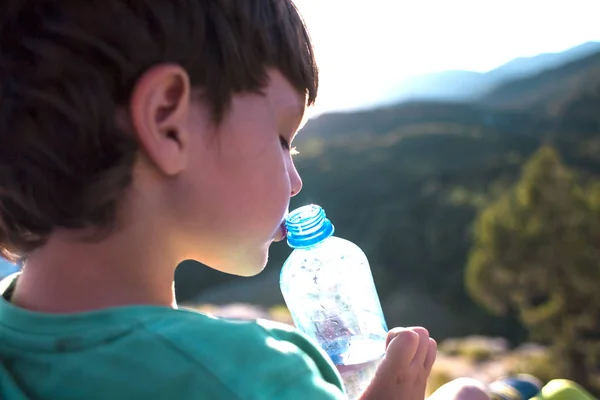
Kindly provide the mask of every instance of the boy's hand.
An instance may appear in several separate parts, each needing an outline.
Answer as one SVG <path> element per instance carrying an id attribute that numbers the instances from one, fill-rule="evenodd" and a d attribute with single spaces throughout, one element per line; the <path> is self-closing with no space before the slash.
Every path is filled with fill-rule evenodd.
<path id="1" fill-rule="evenodd" d="M 436 357 L 437 351 L 437 343 L 429 337 L 429 333 L 425 328 L 415 327 L 411 328 L 396 328 L 389 331 L 386 346 L 386 353 L 371 383 L 360 400 L 424 400 L 427 380 Z"/>

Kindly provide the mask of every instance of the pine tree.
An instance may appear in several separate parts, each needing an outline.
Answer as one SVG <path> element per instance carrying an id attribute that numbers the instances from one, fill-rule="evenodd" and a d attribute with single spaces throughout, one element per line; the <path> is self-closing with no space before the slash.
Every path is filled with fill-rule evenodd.
<path id="1" fill-rule="evenodd" d="M 542 147 L 524 167 L 521 178 L 509 192 L 481 212 L 475 223 L 474 244 L 469 257 L 466 274 L 466 288 L 474 299 L 497 314 L 515 313 L 528 329 L 534 339 L 550 344 L 557 363 L 557 373 L 597 391 L 600 383 L 594 381 L 600 359 L 600 186 L 594 185 L 584 191 L 552 147 Z"/>

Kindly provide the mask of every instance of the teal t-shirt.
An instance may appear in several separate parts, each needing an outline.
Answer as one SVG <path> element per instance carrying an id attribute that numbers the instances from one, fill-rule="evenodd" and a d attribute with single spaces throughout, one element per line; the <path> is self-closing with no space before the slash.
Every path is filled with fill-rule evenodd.
<path id="1" fill-rule="evenodd" d="M 319 400 L 344 399 L 343 388 L 338 372 L 323 351 L 297 331 L 284 325 L 266 321 L 234 321 L 217 318 L 191 311 L 152 306 L 132 306 L 75 314 L 48 314 L 32 312 L 14 306 L 9 301 L 17 276 L 12 276 L 1 282 L 0 290 L 0 398 L 6 400 L 37 399 L 59 400 L 128 399 L 232 399 L 278 399 L 282 400 L 303 399 Z"/>

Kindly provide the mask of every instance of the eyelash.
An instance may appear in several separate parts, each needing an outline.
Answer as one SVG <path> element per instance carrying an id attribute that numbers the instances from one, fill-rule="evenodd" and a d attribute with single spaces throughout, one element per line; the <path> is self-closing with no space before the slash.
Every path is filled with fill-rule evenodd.
<path id="1" fill-rule="evenodd" d="M 282 136 L 280 136 L 280 140 L 281 146 L 293 156 L 298 154 L 298 152 L 296 149 L 296 147 L 290 147 L 290 145 L 288 141 Z"/>

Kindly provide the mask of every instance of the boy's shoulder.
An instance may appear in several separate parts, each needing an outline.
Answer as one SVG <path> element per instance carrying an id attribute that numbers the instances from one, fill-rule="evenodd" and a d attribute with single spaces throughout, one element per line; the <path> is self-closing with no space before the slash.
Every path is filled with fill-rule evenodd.
<path id="1" fill-rule="evenodd" d="M 290 326 L 272 321 L 264 320 L 245 321 L 219 318 L 185 309 L 172 313 L 169 318 L 151 321 L 146 324 L 146 329 L 163 340 L 184 358 L 204 368 L 208 367 L 213 375 L 233 391 L 241 390 L 240 398 L 246 398 L 250 392 L 257 396 L 252 398 L 304 398 L 313 389 L 313 399 L 333 399 L 339 397 L 343 386 L 337 371 L 324 352 L 305 336 Z"/>
<path id="2" fill-rule="evenodd" d="M 75 315 L 59 315 L 32 313 L 10 304 L 11 293 L 17 280 L 17 274 L 0 281 L 0 357 L 7 361 L 4 370 L 0 367 L 0 397 L 13 400 L 25 392 L 52 398 L 169 398 L 175 392 L 177 398 L 262 399 L 343 399 L 341 381 L 335 368 L 321 349 L 292 327 L 266 320 L 244 321 L 223 319 L 185 309 L 176 310 L 166 307 L 140 306 L 125 307 Z M 69 385 L 56 385 L 56 380 L 69 381 Z M 50 368 L 50 374 L 39 369 L 36 365 Z M 83 369 L 75 366 L 86 365 Z"/>

